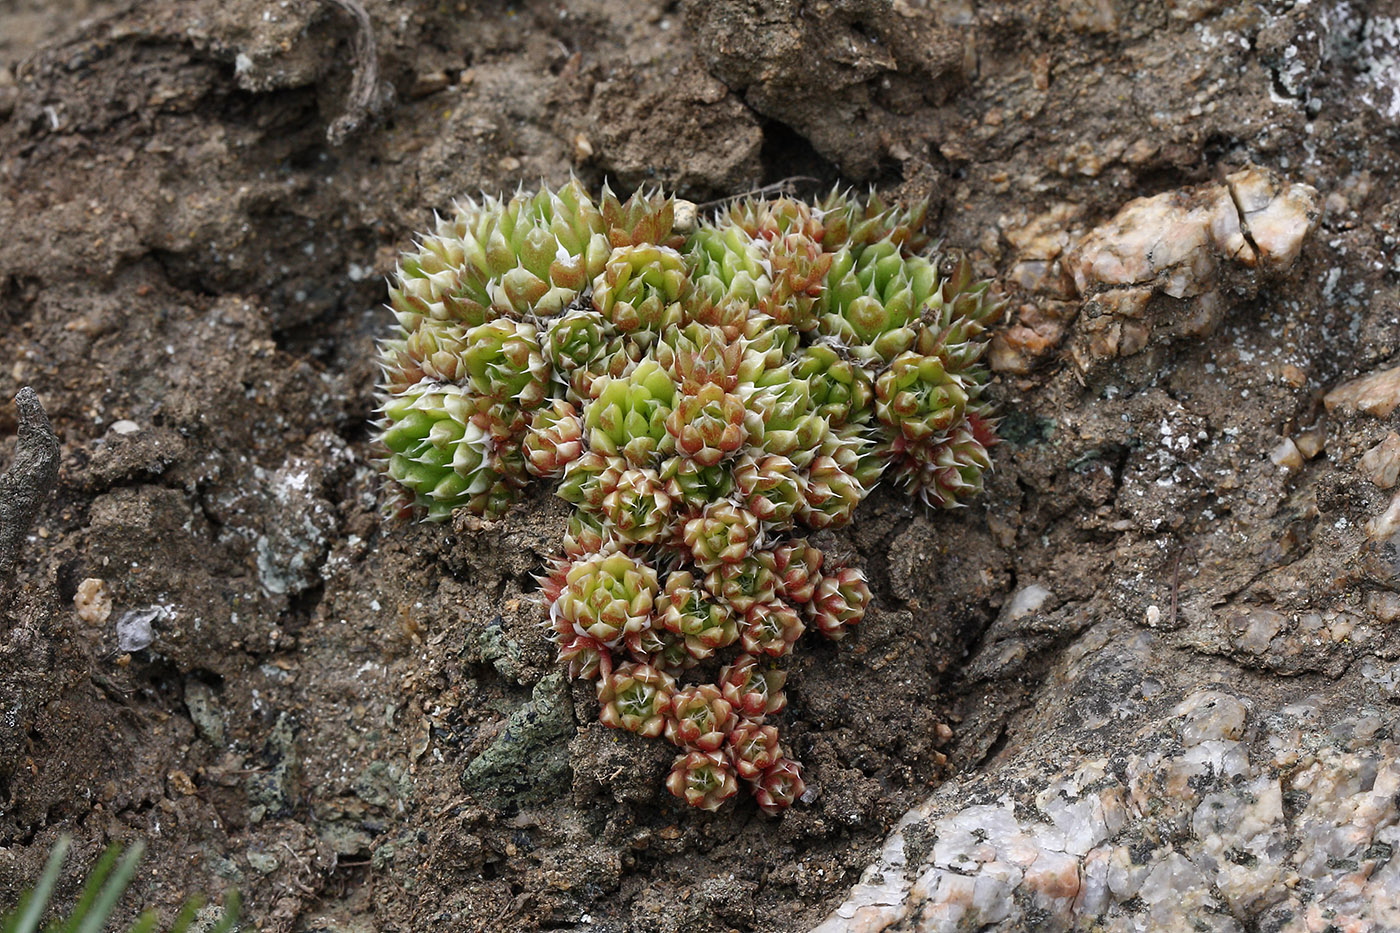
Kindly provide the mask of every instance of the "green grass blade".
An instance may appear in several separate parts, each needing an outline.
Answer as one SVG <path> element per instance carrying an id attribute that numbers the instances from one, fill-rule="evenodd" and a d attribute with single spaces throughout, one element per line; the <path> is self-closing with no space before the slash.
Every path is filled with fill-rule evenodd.
<path id="1" fill-rule="evenodd" d="M 237 922 L 241 901 L 237 891 L 230 891 L 225 898 L 224 915 L 209 933 L 230 933 Z"/>
<path id="2" fill-rule="evenodd" d="M 158 911 L 151 909 L 144 912 L 130 929 L 129 933 L 155 933 L 159 917 Z"/>
<path id="3" fill-rule="evenodd" d="M 105 850 L 87 877 L 77 902 L 71 914 L 63 922 L 52 921 L 46 929 L 50 933 L 74 933 L 82 918 L 87 915 L 99 894 L 103 884 L 115 863 L 120 851 L 118 845 L 112 844 Z"/>
<path id="4" fill-rule="evenodd" d="M 76 933 L 101 933 L 117 902 L 124 893 L 134 874 L 137 863 L 144 853 L 144 843 L 137 841 L 123 855 L 116 869 L 87 914 L 77 928 Z"/>
<path id="5" fill-rule="evenodd" d="M 22 899 L 20 908 L 5 922 L 4 933 L 37 933 L 43 915 L 48 905 L 60 871 L 70 845 L 70 837 L 62 836 L 52 851 L 37 885 Z"/>
<path id="6" fill-rule="evenodd" d="M 199 909 L 202 905 L 202 898 L 195 896 L 185 902 L 168 933 L 186 933 L 196 917 Z"/>

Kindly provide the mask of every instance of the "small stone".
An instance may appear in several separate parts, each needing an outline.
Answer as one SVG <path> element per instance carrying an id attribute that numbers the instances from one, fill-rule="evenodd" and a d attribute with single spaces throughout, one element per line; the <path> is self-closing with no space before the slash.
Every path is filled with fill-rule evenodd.
<path id="1" fill-rule="evenodd" d="M 676 199 L 674 203 L 673 228 L 677 233 L 687 233 L 695 230 L 698 214 L 697 205 L 691 201 L 680 199 Z"/>
<path id="2" fill-rule="evenodd" d="M 577 133 L 573 139 L 574 153 L 574 162 L 581 163 L 588 161 L 594 154 L 595 150 L 590 140 L 582 133 Z"/>
<path id="3" fill-rule="evenodd" d="M 1400 479 L 1400 435 L 1391 430 L 1382 441 L 1369 450 L 1361 457 L 1359 465 L 1362 473 L 1374 484 L 1382 489 L 1391 489 Z"/>
<path id="4" fill-rule="evenodd" d="M 1279 376 L 1285 383 L 1296 388 L 1302 388 L 1307 384 L 1308 378 L 1306 371 L 1294 364 L 1290 363 L 1286 363 L 1279 367 Z"/>
<path id="5" fill-rule="evenodd" d="M 226 735 L 223 711 L 212 688 L 194 677 L 189 677 L 185 683 L 184 701 L 191 719 L 200 735 L 217 748 L 221 748 L 225 745 Z"/>
<path id="6" fill-rule="evenodd" d="M 572 706 L 562 675 L 556 671 L 541 679 L 534 687 L 531 699 L 512 714 L 493 743 L 466 766 L 461 776 L 462 789 L 486 805 L 500 808 L 537 804 L 556 799 L 569 788 L 571 779 L 567 741 L 575 734 Z"/>
<path id="7" fill-rule="evenodd" d="M 1367 375 L 1345 383 L 1329 392 L 1324 398 L 1324 405 L 1329 412 L 1340 410 L 1345 413 L 1363 412 L 1384 419 L 1400 404 L 1400 366 Z"/>
<path id="8" fill-rule="evenodd" d="M 1368 608 L 1378 622 L 1389 623 L 1400 618 L 1400 594 L 1387 591 L 1378 591 L 1371 594 L 1367 602 Z"/>
<path id="9" fill-rule="evenodd" d="M 1217 690 L 1203 689 L 1189 695 L 1172 712 L 1183 719 L 1180 729 L 1180 735 L 1183 746 L 1193 746 L 1208 741 L 1240 739 L 1248 714 L 1247 707 L 1237 698 Z"/>
<path id="10" fill-rule="evenodd" d="M 154 631 L 152 623 L 164 613 L 160 607 L 147 607 L 149 608 L 128 611 L 119 618 L 116 624 L 116 630 L 118 650 L 127 653 L 143 650 L 154 641 Z"/>
<path id="11" fill-rule="evenodd" d="M 1382 542 L 1389 541 L 1400 528 L 1400 492 L 1397 492 L 1383 513 L 1372 518 L 1366 524 L 1366 530 L 1373 541 Z"/>
<path id="12" fill-rule="evenodd" d="M 1139 353 L 1157 330 L 1172 337 L 1203 336 L 1216 329 L 1226 310 L 1220 271 L 1231 262 L 1275 272 L 1293 263 L 1317 216 L 1317 191 L 1306 185 L 1288 184 L 1268 171 L 1253 168 L 1228 177 L 1230 182 L 1176 190 L 1128 202 L 1113 218 L 1083 236 L 1063 260 L 1078 293 L 1086 298 L 1069 351 L 1079 368 L 1086 373 L 1093 362 Z M 1034 267 L 1016 271 L 1013 276 L 1028 281 Z M 1182 301 L 1147 300 L 1164 296 Z"/>
<path id="13" fill-rule="evenodd" d="M 80 620 L 91 626 L 101 626 L 109 619 L 112 609 L 112 597 L 104 581 L 97 578 L 87 578 L 80 583 L 74 597 L 75 610 Z"/>
<path id="14" fill-rule="evenodd" d="M 280 864 L 277 858 L 267 853 L 250 850 L 247 854 L 247 859 L 251 868 L 261 874 L 266 875 L 276 871 Z"/>
<path id="15" fill-rule="evenodd" d="M 181 770 L 173 770 L 168 775 L 168 781 L 172 790 L 183 796 L 193 796 L 197 791 L 195 784 L 187 773 Z"/>
<path id="16" fill-rule="evenodd" d="M 1047 588 L 1039 584 L 1031 584 L 1022 588 L 1015 593 L 1004 610 L 1004 618 L 1008 621 L 1015 621 L 1025 616 L 1040 610 L 1049 600 L 1053 599 L 1053 593 Z"/>
<path id="17" fill-rule="evenodd" d="M 1319 424 L 1294 436 L 1293 440 L 1296 446 L 1305 459 L 1312 460 L 1320 454 L 1325 446 L 1325 432 Z"/>
<path id="18" fill-rule="evenodd" d="M 1304 463 L 1304 458 L 1294 442 L 1291 438 L 1284 438 L 1270 453 L 1270 458 L 1273 463 L 1291 472 L 1295 472 L 1301 469 Z"/>
<path id="19" fill-rule="evenodd" d="M 1278 269 L 1287 267 L 1297 258 L 1306 237 L 1319 215 L 1316 190 L 1304 184 L 1283 185 L 1276 176 L 1255 167 L 1227 176 L 1227 180 L 1254 245 L 1258 248 L 1260 261 L 1267 266 Z"/>
<path id="20" fill-rule="evenodd" d="M 450 83 L 449 77 L 445 71 L 440 70 L 417 75 L 409 92 L 410 97 L 417 98 L 427 96 L 442 90 Z"/>
<path id="21" fill-rule="evenodd" d="M 1233 627 L 1241 631 L 1236 642 L 1240 649 L 1255 655 L 1263 654 L 1269 647 L 1271 641 L 1283 628 L 1286 618 L 1276 611 L 1264 609 L 1255 609 L 1235 618 L 1232 622 Z"/>
<path id="22" fill-rule="evenodd" d="M 1026 304 L 1021 306 L 1016 322 L 993 338 L 988 354 L 989 363 L 994 371 L 1023 375 L 1031 372 L 1035 365 L 1055 351 L 1066 333 L 1066 319 L 1074 312 L 1074 306 L 1068 302 L 1047 301 L 1040 304 Z"/>

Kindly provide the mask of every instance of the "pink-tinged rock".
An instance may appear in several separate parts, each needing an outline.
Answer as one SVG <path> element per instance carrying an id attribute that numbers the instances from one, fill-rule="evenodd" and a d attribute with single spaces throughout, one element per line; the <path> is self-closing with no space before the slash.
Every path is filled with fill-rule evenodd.
<path id="1" fill-rule="evenodd" d="M 1078 860 L 1068 854 L 1050 851 L 1042 851 L 1024 876 L 1024 883 L 1038 894 L 1052 901 L 1072 900 L 1079 895 L 1081 884 Z M 1069 907 L 1067 903 L 1060 907 Z"/>
<path id="2" fill-rule="evenodd" d="M 1362 472 L 1375 485 L 1382 489 L 1390 489 L 1400 482 L 1400 435 L 1391 430 L 1382 441 L 1370 449 L 1362 457 L 1359 464 Z"/>
<path id="3" fill-rule="evenodd" d="M 1280 269 L 1289 266 L 1297 258 L 1305 238 L 1319 215 L 1316 189 L 1304 184 L 1284 184 L 1275 176 L 1255 167 L 1226 176 L 1249 236 L 1258 250 L 1258 261 L 1269 268 Z M 1253 261 L 1242 254 L 1240 260 L 1252 265 Z"/>
<path id="4" fill-rule="evenodd" d="M 1075 249 L 1069 259 L 1070 272 L 1081 295 L 1094 286 L 1157 285 L 1175 297 L 1201 293 L 1213 282 L 1214 260 L 1208 249 L 1216 213 L 1228 206 L 1228 192 L 1219 185 L 1205 192 L 1182 190 L 1130 201 L 1112 220 L 1090 232 Z"/>
<path id="5" fill-rule="evenodd" d="M 1400 403 L 1400 367 L 1395 367 L 1349 381 L 1329 392 L 1324 398 L 1324 404 L 1329 412 L 1340 410 L 1344 413 L 1362 412 L 1381 418 L 1387 417 Z"/>

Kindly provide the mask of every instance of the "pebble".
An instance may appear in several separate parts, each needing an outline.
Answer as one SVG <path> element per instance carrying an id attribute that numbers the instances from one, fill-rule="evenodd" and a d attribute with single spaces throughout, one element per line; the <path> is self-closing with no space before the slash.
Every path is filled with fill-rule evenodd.
<path id="1" fill-rule="evenodd" d="M 1329 412 L 1340 411 L 1347 414 L 1361 412 L 1380 418 L 1386 418 L 1400 403 L 1400 367 L 1395 367 L 1346 382 L 1330 391 L 1324 398 L 1324 405 Z"/>
<path id="2" fill-rule="evenodd" d="M 1359 465 L 1362 472 L 1373 484 L 1382 489 L 1391 489 L 1400 479 L 1400 435 L 1391 430 L 1384 439 L 1365 453 L 1360 459 Z"/>
<path id="3" fill-rule="evenodd" d="M 128 611 L 119 618 L 116 624 L 116 633 L 118 650 L 128 653 L 143 650 L 154 641 L 154 631 L 152 623 L 164 613 L 160 606 Z"/>
<path id="4" fill-rule="evenodd" d="M 1310 185 L 1286 183 L 1267 170 L 1252 168 L 1227 176 L 1227 183 L 1169 192 L 1128 202 L 1112 220 L 1090 232 L 1075 248 L 1070 259 L 1070 271 L 1081 295 L 1096 285 L 1154 284 L 1170 297 L 1183 298 L 1201 294 L 1213 287 L 1217 253 L 1250 266 L 1261 264 L 1277 270 L 1292 264 L 1317 217 L 1317 192 Z"/>
<path id="5" fill-rule="evenodd" d="M 1047 588 L 1039 584 L 1031 584 L 1022 588 L 1016 592 L 1003 610 L 1004 616 L 1008 621 L 1014 621 L 1040 610 L 1053 596 L 1052 592 Z"/>
<path id="6" fill-rule="evenodd" d="M 74 596 L 75 611 L 81 621 L 91 626 L 100 626 L 106 623 L 112 612 L 112 598 L 104 580 L 97 578 L 86 578 L 80 583 Z"/>
<path id="7" fill-rule="evenodd" d="M 1270 458 L 1273 463 L 1290 471 L 1295 472 L 1301 469 L 1304 464 L 1304 457 L 1292 438 L 1284 438 L 1270 453 Z"/>

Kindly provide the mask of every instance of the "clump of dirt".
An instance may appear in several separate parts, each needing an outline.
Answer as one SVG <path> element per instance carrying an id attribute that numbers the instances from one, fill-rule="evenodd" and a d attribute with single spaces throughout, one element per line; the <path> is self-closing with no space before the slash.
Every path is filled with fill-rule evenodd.
<path id="1" fill-rule="evenodd" d="M 253 926 L 270 929 L 805 930 L 840 902 L 899 817 L 950 774 L 996 766 L 1062 660 L 1106 618 L 1263 675 L 1342 676 L 1353 649 L 1249 651 L 1250 623 L 1217 625 L 1215 607 L 1285 603 L 1338 570 L 1325 542 L 1383 509 L 1387 495 L 1352 469 L 1389 426 L 1337 417 L 1320 429 L 1326 451 L 1281 468 L 1267 454 L 1316 425 L 1330 384 L 1390 359 L 1400 347 L 1394 241 L 1400 210 L 1380 180 L 1395 169 L 1394 107 L 1377 67 L 1381 34 L 1337 4 L 1110 3 L 776 4 L 760 17 L 742 3 L 364 3 L 377 65 L 371 82 L 357 3 L 183 0 L 161 4 L 47 4 L 0 13 L 0 225 L 0 399 L 34 385 L 62 442 L 59 484 L 19 553 L 4 622 L 28 647 L 0 655 L 13 753 L 0 760 L 0 902 L 31 881 L 60 833 L 88 860 L 110 840 L 148 839 L 150 850 L 133 898 L 171 911 L 189 892 L 240 888 Z M 824 548 L 849 554 L 871 574 L 877 602 L 854 638 L 796 659 L 784 728 L 815 792 L 812 801 L 772 820 L 747 801 L 712 815 L 691 810 L 664 792 L 665 747 L 599 728 L 592 694 L 556 678 L 531 581 L 560 539 L 567 508 L 541 488 L 500 521 L 386 525 L 369 443 L 385 280 L 403 246 L 457 195 L 564 181 L 572 171 L 588 185 L 656 183 L 701 202 L 798 175 L 932 199 L 930 227 L 1013 297 L 1015 334 L 992 391 L 1006 415 L 987 496 L 973 508 L 935 515 L 882 487 Z M 1083 372 L 1067 356 L 1082 299 L 1054 268 L 1075 237 L 1107 220 L 1130 198 L 1214 181 L 1256 162 L 1321 191 L 1320 225 L 1289 272 L 1224 294 L 1217 325 Z M 1374 564 L 1354 569 L 1339 600 L 1395 586 Z M 326 134 L 366 86 L 361 126 L 337 146 Z M 0 463 L 15 455 L 17 414 L 0 404 Z M 1281 572 L 1310 553 L 1301 584 Z M 112 609 L 91 609 L 99 584 Z"/>

